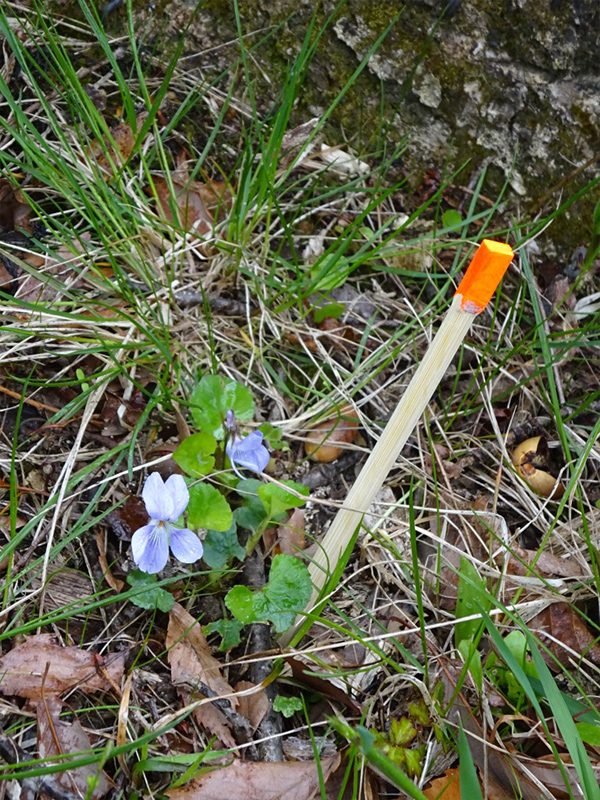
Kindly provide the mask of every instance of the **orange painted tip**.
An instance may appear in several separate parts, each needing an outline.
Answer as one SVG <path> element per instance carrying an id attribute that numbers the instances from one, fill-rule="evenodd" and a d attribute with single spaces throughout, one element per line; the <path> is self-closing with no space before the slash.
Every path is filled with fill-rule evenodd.
<path id="1" fill-rule="evenodd" d="M 467 313 L 476 314 L 484 310 L 514 257 L 514 253 L 509 244 L 485 239 L 481 243 L 454 295 L 462 295 L 461 309 Z"/>

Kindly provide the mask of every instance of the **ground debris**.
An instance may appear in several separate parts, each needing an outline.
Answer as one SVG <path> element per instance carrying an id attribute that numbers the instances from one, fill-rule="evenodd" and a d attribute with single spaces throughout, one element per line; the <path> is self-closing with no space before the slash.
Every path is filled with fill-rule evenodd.
<path id="1" fill-rule="evenodd" d="M 335 757 L 321 759 L 319 767 L 315 761 L 308 762 L 254 763 L 237 761 L 226 767 L 205 774 L 191 781 L 182 787 L 167 792 L 167 796 L 173 800 L 262 800 L 311 800 L 319 790 L 319 770 L 322 770 L 323 780 L 327 780 L 340 764 L 340 755 Z"/>
<path id="2" fill-rule="evenodd" d="M 17 695 L 38 702 L 43 695 L 59 695 L 75 687 L 85 692 L 108 691 L 120 685 L 124 669 L 124 654 L 115 654 L 105 657 L 90 650 L 84 650 L 74 646 L 61 646 L 52 634 L 39 634 L 30 637 L 22 644 L 16 646 L 0 659 L 1 680 L 0 691 L 5 695 Z"/>

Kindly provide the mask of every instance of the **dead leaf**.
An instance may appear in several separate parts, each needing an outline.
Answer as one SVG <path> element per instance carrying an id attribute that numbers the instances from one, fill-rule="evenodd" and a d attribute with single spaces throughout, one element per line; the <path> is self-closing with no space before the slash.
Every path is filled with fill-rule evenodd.
<path id="1" fill-rule="evenodd" d="M 68 722 L 59 719 L 63 703 L 56 697 L 45 695 L 43 700 L 37 703 L 38 749 L 40 758 L 45 759 L 60 755 L 81 753 L 92 749 L 92 745 L 87 734 L 78 721 Z M 62 795 L 84 797 L 98 800 L 106 795 L 114 787 L 103 771 L 99 772 L 97 765 L 93 764 L 52 774 L 54 788 L 58 789 Z M 97 782 L 90 795 L 88 779 L 96 777 Z"/>
<path id="2" fill-rule="evenodd" d="M 581 616 L 574 607 L 566 602 L 553 603 L 530 620 L 529 628 L 540 635 L 540 639 L 548 648 L 552 654 L 563 666 L 570 667 L 580 654 L 596 665 L 600 665 L 600 647 L 592 634 L 585 624 Z M 556 662 L 542 649 L 542 654 L 551 669 L 558 670 Z M 578 656 L 571 655 L 560 643 L 576 652 Z M 550 635 L 552 639 L 543 635 L 544 630 Z"/>
<path id="3" fill-rule="evenodd" d="M 224 210 L 231 208 L 233 200 L 229 184 L 225 181 L 217 181 L 207 178 L 205 182 L 190 180 L 186 164 L 186 152 L 181 150 L 177 158 L 177 168 L 171 173 L 169 182 L 165 177 L 154 178 L 153 183 L 157 198 L 157 212 L 170 222 L 176 222 L 177 215 L 185 231 L 193 230 L 202 237 L 211 234 L 213 229 L 213 218 L 218 219 L 222 218 Z M 178 210 L 178 214 L 173 214 L 174 208 Z M 150 188 L 147 193 L 153 194 Z"/>
<path id="4" fill-rule="evenodd" d="M 170 612 L 166 643 L 171 671 L 172 682 L 187 703 L 190 698 L 197 699 L 207 696 L 198 687 L 202 683 L 219 697 L 233 694 L 233 689 L 221 674 L 221 665 L 213 656 L 199 623 L 180 604 L 176 603 Z M 225 714 L 212 703 L 206 703 L 196 709 L 194 715 L 198 723 L 216 735 L 226 747 L 234 747 L 235 743 Z M 233 710 L 237 709 L 240 700 L 234 697 L 227 697 Z"/>
<path id="5" fill-rule="evenodd" d="M 441 659 L 442 671 L 440 676 L 444 684 L 446 699 L 453 697 L 450 709 L 447 713 L 448 719 L 458 723 L 459 717 L 467 736 L 474 763 L 482 770 L 487 760 L 487 779 L 494 787 L 496 800 L 509 800 L 516 796 L 526 800 L 540 800 L 539 784 L 532 780 L 532 776 L 549 788 L 557 798 L 563 797 L 564 783 L 558 764 L 552 761 L 530 758 L 517 750 L 509 742 L 505 742 L 505 750 L 494 747 L 487 746 L 485 733 L 479 719 L 479 713 L 467 701 L 463 692 L 456 692 L 456 682 L 461 671 L 462 663 Z M 584 800 L 574 766 L 566 762 L 568 757 L 561 753 L 562 768 L 568 776 L 573 798 L 577 800 Z M 593 764 L 594 774 L 600 778 L 600 765 Z M 483 690 L 487 694 L 493 687 L 485 680 Z"/>
<path id="6" fill-rule="evenodd" d="M 137 135 L 147 118 L 147 112 L 142 112 L 136 116 L 136 126 L 137 130 L 135 134 L 128 122 L 121 123 L 111 128 L 109 137 L 102 143 L 96 141 L 89 146 L 88 154 L 106 176 L 112 175 L 115 167 L 119 168 L 122 164 L 126 162 L 132 154 Z"/>
<path id="7" fill-rule="evenodd" d="M 339 413 L 335 418 L 324 421 L 309 432 L 306 438 L 305 450 L 308 457 L 315 461 L 328 463 L 337 459 L 346 448 L 343 446 L 354 442 L 358 429 L 358 419 L 354 414 L 351 406 L 346 405 L 339 409 Z"/>
<path id="8" fill-rule="evenodd" d="M 37 701 L 44 691 L 45 696 L 61 694 L 75 687 L 86 692 L 111 690 L 115 686 L 120 686 L 124 670 L 124 654 L 115 654 L 105 657 L 91 650 L 83 650 L 74 646 L 60 646 L 52 634 L 40 634 L 28 638 L 24 643 L 15 647 L 0 659 L 0 691 L 5 695 L 15 695 Z"/>
<path id="9" fill-rule="evenodd" d="M 6 230 L 14 230 L 14 216 L 17 203 L 15 189 L 12 183 L 5 177 L 0 180 L 0 226 Z"/>
<path id="10" fill-rule="evenodd" d="M 66 290 L 80 288 L 83 284 L 84 278 L 81 272 L 84 264 L 85 248 L 82 242 L 89 242 L 91 238 L 90 233 L 82 233 L 79 242 L 73 241 L 69 247 L 62 245 L 53 256 L 48 255 L 42 258 L 41 265 L 39 262 L 40 256 L 34 255 L 35 263 L 30 256 L 24 258 L 29 264 L 39 270 L 39 276 L 23 273 L 20 278 L 19 285 L 15 296 L 21 300 L 27 302 L 35 303 L 54 300 L 61 296 L 63 284 Z M 45 282 L 45 278 L 54 279 L 53 283 Z M 56 280 L 60 283 L 61 287 L 57 285 Z"/>
<path id="11" fill-rule="evenodd" d="M 112 575 L 106 553 L 106 547 L 105 534 L 99 531 L 96 535 L 96 542 L 98 549 L 98 560 L 103 572 L 104 579 L 115 592 L 120 593 L 125 585 L 124 581 L 116 578 Z"/>
<path id="12" fill-rule="evenodd" d="M 512 575 L 521 576 L 536 574 L 546 577 L 584 577 L 580 564 L 573 559 L 563 559 L 545 551 L 538 555 L 538 551 L 527 550 L 516 545 L 512 545 L 507 567 L 507 572 Z M 531 564 L 536 561 L 533 571 L 526 567 Z"/>
<path id="13" fill-rule="evenodd" d="M 136 530 L 148 524 L 149 518 L 144 502 L 140 498 L 130 495 L 122 505 L 107 514 L 106 520 L 112 531 L 117 538 L 124 541 L 128 541 Z"/>
<path id="14" fill-rule="evenodd" d="M 268 550 L 271 550 L 273 556 L 282 553 L 292 555 L 297 554 L 305 548 L 305 513 L 303 509 L 298 508 L 291 511 L 286 522 L 277 527 L 267 529 L 263 535 L 264 542 Z"/>
<path id="15" fill-rule="evenodd" d="M 434 444 L 435 457 L 436 461 L 435 467 L 435 471 L 438 477 L 441 477 L 440 473 L 449 480 L 453 480 L 460 476 L 464 469 L 465 464 L 460 461 L 449 461 L 447 458 L 450 452 L 447 447 L 441 444 Z M 424 454 L 424 466 L 429 475 L 434 475 L 434 467 L 432 454 L 428 452 Z"/>
<path id="16" fill-rule="evenodd" d="M 444 776 L 437 778 L 431 782 L 427 788 L 423 790 L 423 794 L 430 800 L 461 800 L 460 783 L 459 777 L 460 773 L 458 768 L 446 770 Z"/>
<path id="17" fill-rule="evenodd" d="M 229 766 L 201 775 L 183 786 L 165 793 L 173 800 L 311 800 L 319 790 L 319 772 L 316 762 L 299 762 L 257 763 L 236 761 Z M 325 782 L 339 765 L 340 759 L 339 753 L 335 758 L 321 759 L 320 764 Z"/>
<path id="18" fill-rule="evenodd" d="M 157 209 L 158 213 L 170 222 L 175 222 L 172 206 L 172 202 L 180 213 L 181 224 L 184 230 L 189 231 L 194 230 L 202 237 L 206 236 L 211 233 L 213 225 L 212 216 L 205 205 L 197 182 L 182 183 L 176 180 L 172 180 L 173 188 L 173 194 L 167 179 L 158 177 L 153 180 L 158 200 Z"/>
<path id="19" fill-rule="evenodd" d="M 270 704 L 268 698 L 264 689 L 260 689 L 251 694 L 243 695 L 238 698 L 238 712 L 248 720 L 253 731 L 257 729 L 268 712 L 270 708 Z M 235 691 L 240 692 L 251 689 L 256 688 L 255 684 L 248 681 L 240 681 L 236 684 Z"/>

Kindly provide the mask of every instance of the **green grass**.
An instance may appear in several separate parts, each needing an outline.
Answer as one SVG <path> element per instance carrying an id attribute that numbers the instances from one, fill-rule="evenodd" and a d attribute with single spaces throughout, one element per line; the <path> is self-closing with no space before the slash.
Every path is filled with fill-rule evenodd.
<path id="1" fill-rule="evenodd" d="M 476 320 L 472 334 L 389 480 L 394 500 L 383 498 L 369 535 L 362 531 L 332 573 L 322 604 L 293 641 L 316 679 L 337 681 L 365 710 L 360 718 L 339 710 L 330 733 L 327 713 L 311 723 L 312 688 L 293 683 L 308 712 L 284 724 L 283 739 L 297 727 L 319 756 L 317 733 L 348 749 L 342 769 L 352 798 L 362 797 L 366 768 L 418 799 L 427 780 L 443 773 L 444 750 L 455 754 L 466 796 L 478 796 L 476 751 L 457 722 L 457 701 L 440 695 L 441 673 L 456 671 L 477 715 L 491 687 L 488 663 L 492 650 L 520 680 L 530 703 L 528 710 L 561 771 L 562 740 L 587 798 L 596 798 L 595 752 L 582 741 L 576 714 L 590 707 L 598 684 L 593 662 L 560 660 L 527 628 L 530 602 L 569 602 L 597 639 L 595 603 L 600 583 L 595 537 L 598 421 L 589 423 L 599 391 L 577 377 L 593 375 L 597 317 L 572 321 L 563 305 L 548 312 L 538 290 L 535 257 L 526 245 L 597 184 L 593 183 L 541 220 L 517 219 L 508 227 L 509 179 L 491 205 L 482 201 L 488 182 L 483 169 L 459 220 L 444 227 L 443 216 L 465 170 L 453 169 L 425 202 L 414 202 L 408 182 L 386 177 L 406 145 L 387 151 L 383 135 L 375 136 L 377 152 L 351 152 L 358 167 L 349 174 L 321 158 L 338 104 L 347 100 L 390 27 L 372 44 L 338 95 L 295 151 L 287 149 L 295 108 L 324 31 L 313 17 L 268 115 L 256 88 L 253 59 L 273 30 L 247 44 L 242 13 L 234 3 L 239 49 L 228 73 L 201 82 L 186 68 L 184 38 L 166 64 L 139 38 L 131 2 L 119 43 L 107 33 L 95 7 L 80 0 L 80 22 L 71 23 L 36 4 L 28 12 L 5 5 L 0 11 L 0 30 L 20 72 L 0 76 L 1 167 L 6 178 L 24 193 L 39 223 L 26 252 L 3 238 L 0 251 L 46 292 L 39 300 L 2 292 L 3 384 L 22 398 L 3 396 L 5 454 L 0 459 L 6 539 L 0 553 L 3 575 L 0 640 L 5 654 L 26 635 L 55 632 L 67 643 L 108 652 L 126 648 L 140 695 L 131 701 L 126 744 L 114 744 L 119 717 L 118 697 L 80 697 L 72 704 L 86 725 L 103 731 L 91 751 L 0 766 L 0 780 L 35 778 L 93 763 L 120 781 L 117 797 L 159 796 L 170 786 L 183 784 L 223 753 L 211 734 L 200 728 L 170 685 L 163 643 L 166 617 L 132 604 L 140 590 L 113 591 L 103 580 L 94 536 L 107 535 L 112 569 L 123 578 L 130 567 L 128 545 L 113 534 L 110 515 L 131 495 L 138 497 L 147 468 L 169 459 L 195 380 L 212 371 L 248 385 L 264 419 L 281 428 L 291 450 L 279 456 L 280 476 L 300 479 L 310 467 L 299 446 L 307 431 L 348 401 L 358 407 L 365 436 L 354 447 L 369 451 L 447 306 L 457 279 L 482 236 L 508 239 L 520 253 L 489 311 Z M 506 440 L 516 410 L 542 422 L 563 451 L 565 495 L 557 504 L 533 495 L 511 466 Z M 416 697 L 425 700 L 431 717 L 417 736 L 428 752 L 426 777 L 412 779 L 371 740 Z M 176 202 L 178 157 L 186 159 L 188 182 L 224 179 L 232 189 L 232 204 L 223 203 L 207 244 L 193 237 Z M 200 616 L 211 595 L 218 606 L 243 566 L 230 570 L 169 573 L 157 583 Z M 455 646 L 456 612 L 445 599 L 452 571 L 460 591 L 485 592 L 486 606 L 473 644 L 478 656 L 465 666 Z M 536 552 L 528 576 L 511 595 L 503 562 L 492 551 L 510 554 L 522 529 L 535 534 Z M 377 313 L 353 314 L 334 334 L 315 323 L 314 310 L 327 301 L 352 306 L 339 290 L 369 301 Z M 313 491 L 314 540 L 355 477 L 353 463 L 339 474 L 335 495 Z M 585 575 L 556 586 L 539 566 L 548 549 L 587 568 Z M 68 570 L 89 578 L 90 593 L 52 606 L 52 580 Z M 109 433 L 106 401 L 111 394 L 126 404 L 137 397 L 139 412 L 118 435 Z M 503 639 L 511 629 L 523 630 L 538 680 L 523 671 Z M 14 741 L 32 737 L 33 723 L 13 706 L 3 732 Z M 240 678 L 257 660 L 257 653 L 239 651 L 221 662 Z M 171 191 L 171 221 L 155 208 L 162 177 Z M 591 293 L 592 255 L 571 292 Z M 363 662 L 349 667 L 337 657 L 351 645 L 363 649 Z M 440 568 L 453 547 L 472 567 Z M 96 108 L 89 87 L 101 79 L 107 108 Z M 116 155 L 123 125 L 133 134 L 125 158 Z M 448 477 L 448 468 L 475 452 L 475 458 L 458 477 Z M 31 263 L 33 253 L 56 259 L 61 270 Z M 148 674 L 170 690 L 159 696 L 148 688 Z M 512 744 L 510 727 L 499 723 L 497 740 Z M 476 660 L 483 670 L 483 690 L 472 683 Z M 221 311 L 223 297 L 242 308 L 229 316 Z M 177 299 L 186 291 L 198 299 L 188 308 Z M 489 496 L 489 512 L 476 505 L 477 494 Z M 469 584 L 470 568 L 479 571 L 482 585 Z M 278 660 L 270 680 L 286 680 Z M 531 749 L 520 727 L 519 754 Z M 153 718 L 144 702 L 159 703 Z M 423 567 L 428 552 L 437 568 Z M 565 791 L 575 796 L 565 771 Z"/>

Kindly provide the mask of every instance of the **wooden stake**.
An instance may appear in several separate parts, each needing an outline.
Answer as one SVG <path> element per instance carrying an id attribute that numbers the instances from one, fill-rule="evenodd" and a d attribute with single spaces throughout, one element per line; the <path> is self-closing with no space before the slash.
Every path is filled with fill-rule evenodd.
<path id="1" fill-rule="evenodd" d="M 371 505 L 412 432 L 476 317 L 487 305 L 514 256 L 512 249 L 508 244 L 487 240 L 483 240 L 457 290 L 452 304 L 400 401 L 347 497 L 343 507 L 339 510 L 309 568 L 313 584 L 313 593 L 308 609 L 313 608 L 326 581 L 349 544 L 355 531 Z M 289 642 L 295 631 L 294 627 L 279 640 L 284 646 Z"/>

